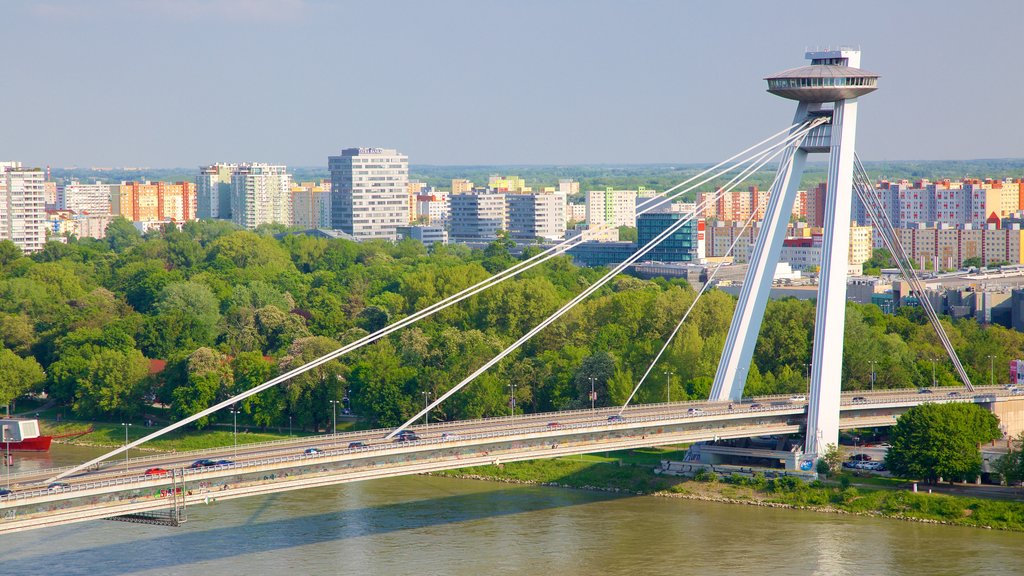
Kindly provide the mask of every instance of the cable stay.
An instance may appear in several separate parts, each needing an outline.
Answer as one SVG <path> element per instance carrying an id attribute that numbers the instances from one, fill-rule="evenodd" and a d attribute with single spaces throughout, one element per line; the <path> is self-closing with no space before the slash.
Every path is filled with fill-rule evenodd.
<path id="1" fill-rule="evenodd" d="M 430 316 L 566 252 L 599 232 L 609 229 L 610 225 L 603 225 L 566 240 L 458 292 L 424 308 L 377 331 L 362 337 L 331 352 L 181 420 L 93 459 L 64 471 L 46 481 L 52 482 L 89 467 L 196 421 L 270 388 L 374 342 L 392 333 Z M 794 124 L 774 134 L 664 191 L 655 195 L 668 200 L 680 196 L 751 161 L 748 157 L 752 152 L 766 147 L 769 151 L 790 142 L 797 132 L 789 133 L 797 126 L 803 134 L 814 127 L 806 122 Z M 637 211 L 638 215 L 652 210 L 655 206 L 651 206 Z M 720 169 L 738 158 L 743 158 L 724 170 Z M 685 189 L 678 189 L 695 182 Z M 784 136 L 781 141 L 772 143 Z"/>
<path id="2" fill-rule="evenodd" d="M 911 286 L 936 333 L 960 378 L 968 390 L 973 392 L 974 388 L 932 304 L 925 293 L 925 287 L 913 265 L 913 261 L 908 254 L 878 196 L 863 164 L 855 152 L 855 183 L 854 188 L 859 198 L 864 205 L 875 228 L 880 231 L 882 240 L 892 256 L 902 275 Z"/>
<path id="3" fill-rule="evenodd" d="M 617 265 L 605 275 L 493 358 L 487 362 L 387 435 L 384 439 L 391 439 L 403 429 L 411 425 L 475 379 L 480 375 L 516 350 L 535 335 L 555 321 L 642 257 L 664 240 L 695 219 L 705 205 L 716 200 L 733 186 L 741 182 L 780 154 L 795 141 L 800 140 L 814 127 L 827 121 L 823 117 L 803 123 L 800 129 L 775 146 L 757 156 L 760 160 L 735 176 L 711 198 L 699 204 L 691 216 L 676 221 L 625 260 Z"/>

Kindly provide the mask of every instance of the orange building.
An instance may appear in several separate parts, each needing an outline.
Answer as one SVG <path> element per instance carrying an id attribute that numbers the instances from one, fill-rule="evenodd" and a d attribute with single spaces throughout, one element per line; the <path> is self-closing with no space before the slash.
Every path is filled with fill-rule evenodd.
<path id="1" fill-rule="evenodd" d="M 196 193 L 195 184 L 190 182 L 179 182 L 175 183 L 165 182 L 124 182 L 120 184 L 111 185 L 111 212 L 134 222 L 140 222 L 169 220 L 180 222 L 196 219 Z"/>

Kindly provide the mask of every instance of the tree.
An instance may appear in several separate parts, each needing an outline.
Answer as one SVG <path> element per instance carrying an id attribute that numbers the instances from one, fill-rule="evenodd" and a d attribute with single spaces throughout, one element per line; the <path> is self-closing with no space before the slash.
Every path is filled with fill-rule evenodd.
<path id="1" fill-rule="evenodd" d="M 107 227 L 105 237 L 108 244 L 113 251 L 120 253 L 130 247 L 141 243 L 142 239 L 139 230 L 135 228 L 134 224 L 121 216 L 117 216 Z"/>
<path id="2" fill-rule="evenodd" d="M 9 349 L 0 349 L 0 405 L 9 406 L 13 400 L 41 384 L 45 376 L 42 368 L 34 358 L 21 358 Z"/>
<path id="3" fill-rule="evenodd" d="M 636 227 L 624 226 L 620 226 L 618 229 L 618 237 L 619 241 L 630 242 L 638 242 L 638 230 Z"/>
<path id="4" fill-rule="evenodd" d="M 840 472 L 844 454 L 841 449 L 835 444 L 829 443 L 826 447 L 819 461 L 819 468 L 818 472 L 831 475 Z M 823 473 L 822 468 L 825 470 Z"/>
<path id="5" fill-rule="evenodd" d="M 0 269 L 4 268 L 9 264 L 17 260 L 23 256 L 22 250 L 11 240 L 6 239 L 4 240 L 0 240 Z"/>
<path id="6" fill-rule="evenodd" d="M 886 458 L 886 464 L 895 475 L 912 478 L 917 478 L 934 483 L 941 479 L 954 480 L 973 480 L 981 471 L 980 445 L 1001 437 L 998 418 L 990 412 L 974 404 L 955 403 L 951 404 L 923 404 L 912 408 L 900 416 L 891 433 L 891 447 Z"/>
<path id="7" fill-rule="evenodd" d="M 969 268 L 973 267 L 978 268 L 982 267 L 983 263 L 981 257 L 971 257 L 963 260 L 961 264 L 962 268 Z"/>
<path id="8" fill-rule="evenodd" d="M 601 351 L 584 359 L 574 378 L 574 382 L 577 393 L 577 399 L 576 406 L 581 407 L 589 407 L 592 384 L 596 396 L 597 406 L 604 406 L 608 404 L 609 395 L 608 382 L 614 375 L 616 370 L 615 360 L 609 353 Z"/>
<path id="9" fill-rule="evenodd" d="M 142 353 L 137 350 L 124 351 L 113 349 L 101 349 L 84 362 L 82 373 L 78 375 L 73 408 L 77 414 L 91 417 L 117 414 L 123 416 L 129 416 L 138 408 L 141 393 L 140 386 L 148 372 L 148 364 Z"/>
<path id="10" fill-rule="evenodd" d="M 1009 485 L 1014 485 L 1024 480 L 1024 452 L 1021 451 L 1024 446 L 1024 431 L 1015 438 L 1011 442 L 1007 453 L 992 462 L 992 469 L 1000 475 L 1002 483 Z"/>

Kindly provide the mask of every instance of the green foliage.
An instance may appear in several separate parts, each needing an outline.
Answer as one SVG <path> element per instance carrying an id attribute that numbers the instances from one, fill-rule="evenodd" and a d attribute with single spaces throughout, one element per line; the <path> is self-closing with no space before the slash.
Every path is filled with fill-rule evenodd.
<path id="1" fill-rule="evenodd" d="M 911 408 L 899 418 L 891 433 L 891 448 L 887 451 L 886 466 L 900 477 L 917 478 L 934 483 L 940 478 L 952 481 L 973 480 L 981 471 L 980 445 L 1001 437 L 998 418 L 990 412 L 975 404 L 952 403 L 948 404 L 925 404 Z"/>
<path id="2" fill-rule="evenodd" d="M 29 391 L 38 387 L 43 381 L 45 377 L 42 368 L 34 358 L 22 358 L 10 350 L 3 347 L 0 351 L 0 405 L 8 406 L 13 400 Z"/>
<path id="3" fill-rule="evenodd" d="M 618 229 L 618 240 L 626 242 L 638 242 L 638 231 L 636 227 L 624 226 L 620 226 Z"/>

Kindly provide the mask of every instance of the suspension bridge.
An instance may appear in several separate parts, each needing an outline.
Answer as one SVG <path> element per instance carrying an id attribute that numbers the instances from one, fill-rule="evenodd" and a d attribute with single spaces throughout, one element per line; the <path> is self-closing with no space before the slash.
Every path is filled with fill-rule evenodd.
<path id="1" fill-rule="evenodd" d="M 0 533 L 102 518 L 177 524 L 188 505 L 360 480 L 502 462 L 677 443 L 803 432 L 805 444 L 792 459 L 812 463 L 828 444 L 837 444 L 840 429 L 891 425 L 902 412 L 923 402 L 974 402 L 997 412 L 1024 414 L 1024 400 L 1005 389 L 973 387 L 927 298 L 920 301 L 965 386 L 964 394 L 936 397 L 905 391 L 883 391 L 845 395 L 840 391 L 851 202 L 855 193 L 913 289 L 923 293 L 923 287 L 855 152 L 857 98 L 876 90 L 878 75 L 859 69 L 860 51 L 844 49 L 806 53 L 812 64 L 767 77 L 769 92 L 798 102 L 793 124 L 659 194 L 657 199 L 637 207 L 639 216 L 710 183 L 729 179 L 685 218 L 679 219 L 506 348 L 395 429 L 319 437 L 313 447 L 307 438 L 208 451 L 131 460 L 115 459 L 120 454 L 370 344 L 557 257 L 602 230 L 593 230 L 558 244 L 480 282 L 306 364 L 99 457 L 69 468 L 18 476 L 14 492 L 0 496 Z M 693 309 L 694 300 L 621 407 L 435 424 L 409 433 L 414 423 L 483 374 L 700 215 L 706 207 L 773 161 L 778 163 L 768 205 L 708 402 L 629 405 Z M 829 153 L 823 248 L 808 397 L 743 399 L 743 390 L 790 213 L 809 153 Z M 698 300 L 715 278 L 719 264 L 698 293 Z"/>

